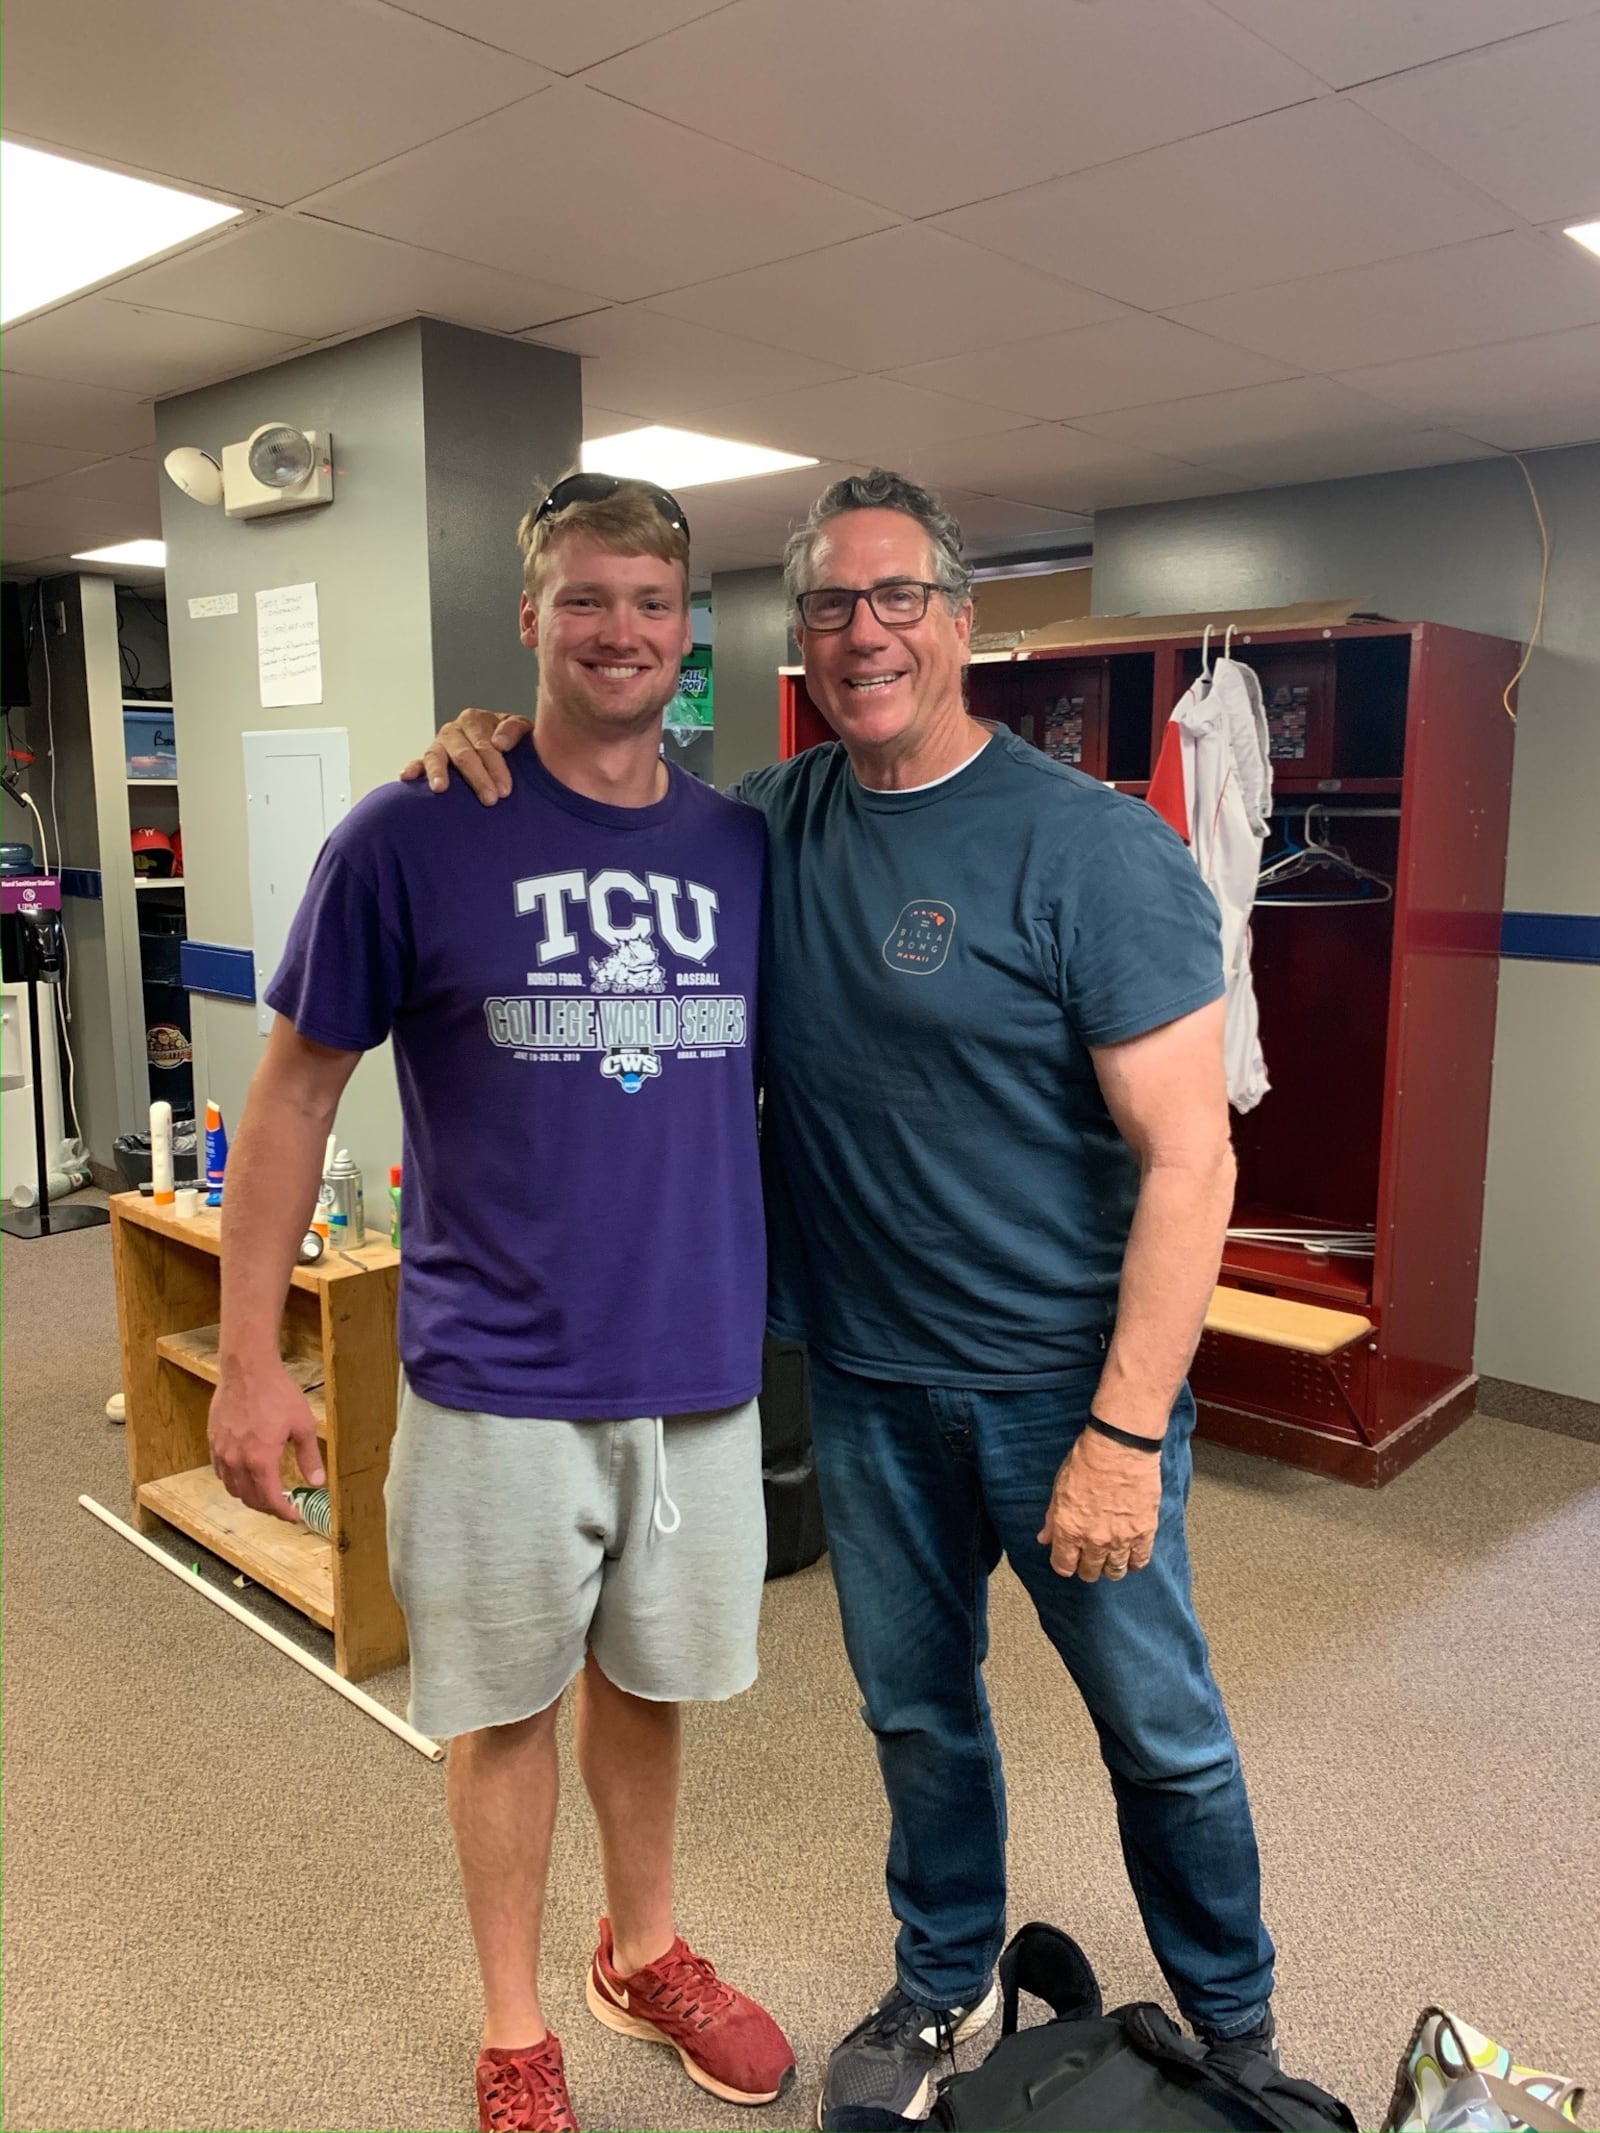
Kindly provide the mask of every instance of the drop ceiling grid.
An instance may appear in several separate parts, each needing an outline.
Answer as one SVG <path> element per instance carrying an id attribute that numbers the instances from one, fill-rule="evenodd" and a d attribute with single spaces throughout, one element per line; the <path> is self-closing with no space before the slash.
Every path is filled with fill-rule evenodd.
<path id="1" fill-rule="evenodd" d="M 5 485 L 17 537 L 41 542 L 92 514 L 149 516 L 150 393 L 180 390 L 421 311 L 583 352 L 592 413 L 724 426 L 841 464 L 898 457 L 1025 529 L 1126 498 L 1364 471 L 1600 435 L 1600 273 L 1543 221 L 1592 213 L 1589 95 L 1600 53 L 1599 0 L 1311 0 L 1121 0 L 1115 8 L 1010 0 L 1004 13 L 955 0 L 810 0 L 805 53 L 780 0 L 457 0 L 281 0 L 279 12 L 314 14 L 319 62 L 297 129 L 248 124 L 242 104 L 258 33 L 252 10 L 230 11 L 224 38 L 204 0 L 144 0 L 137 38 L 84 31 L 96 0 L 9 0 L 7 133 L 184 183 L 238 200 L 249 219 L 23 323 L 6 336 Z M 777 535 L 819 484 L 806 471 L 728 503 L 719 550 Z M 124 109 L 175 78 L 192 92 L 158 138 Z M 855 61 L 822 79 L 839 32 Z"/>

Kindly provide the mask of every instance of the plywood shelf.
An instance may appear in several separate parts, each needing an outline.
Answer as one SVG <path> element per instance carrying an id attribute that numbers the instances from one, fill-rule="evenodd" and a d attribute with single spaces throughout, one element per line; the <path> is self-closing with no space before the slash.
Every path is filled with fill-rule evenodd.
<path id="1" fill-rule="evenodd" d="M 212 1325 L 157 1337 L 156 1351 L 164 1360 L 215 1387 L 220 1381 L 220 1325 Z M 326 1406 L 323 1391 L 324 1374 L 321 1356 L 297 1353 L 285 1343 L 282 1359 L 290 1375 L 304 1393 L 317 1425 L 319 1438 L 326 1440 Z"/>
<path id="2" fill-rule="evenodd" d="M 328 1540 L 304 1528 L 247 1508 L 230 1496 L 209 1465 L 147 1482 L 136 1492 L 141 1506 L 202 1545 L 330 1631 L 335 1623 L 333 1548 Z"/>

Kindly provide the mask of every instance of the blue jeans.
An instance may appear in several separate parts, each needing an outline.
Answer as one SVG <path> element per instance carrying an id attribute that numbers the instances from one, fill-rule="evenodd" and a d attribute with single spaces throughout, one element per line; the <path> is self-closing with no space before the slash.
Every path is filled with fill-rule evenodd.
<path id="1" fill-rule="evenodd" d="M 920 2004 L 941 2008 L 969 2004 L 984 1991 L 1004 1941 L 1006 1812 L 1002 1767 L 984 1684 L 988 1579 L 1004 1552 L 1086 1703 L 1109 1774 L 1127 1870 L 1152 1948 L 1182 2011 L 1195 2026 L 1227 2035 L 1255 2026 L 1272 1994 L 1274 1948 L 1260 1916 L 1258 1852 L 1238 1756 L 1192 1602 L 1185 1524 L 1195 1403 L 1186 1387 L 1175 1405 L 1162 1455 L 1161 1519 L 1151 1565 L 1119 1582 L 1060 1578 L 1038 1540 L 1058 1467 L 1080 1433 L 1101 1371 L 1101 1335 L 1085 1337 L 1092 1356 L 1065 1389 L 990 1392 L 889 1383 L 842 1372 L 812 1353 L 812 1420 L 820 1487 L 847 1649 L 874 1737 L 893 1818 L 887 1873 L 900 1988 Z"/>

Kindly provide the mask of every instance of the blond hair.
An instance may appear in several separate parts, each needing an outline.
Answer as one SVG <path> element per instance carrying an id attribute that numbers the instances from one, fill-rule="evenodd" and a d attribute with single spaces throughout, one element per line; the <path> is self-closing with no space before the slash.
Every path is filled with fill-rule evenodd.
<path id="1" fill-rule="evenodd" d="M 542 498 L 522 519 L 516 537 L 524 558 L 523 588 L 530 601 L 537 603 L 543 569 L 556 543 L 571 537 L 581 538 L 609 552 L 625 556 L 651 555 L 680 567 L 686 605 L 690 588 L 690 550 L 684 531 L 664 520 L 645 484 L 624 481 L 612 495 L 597 501 L 575 501 L 541 519 Z"/>

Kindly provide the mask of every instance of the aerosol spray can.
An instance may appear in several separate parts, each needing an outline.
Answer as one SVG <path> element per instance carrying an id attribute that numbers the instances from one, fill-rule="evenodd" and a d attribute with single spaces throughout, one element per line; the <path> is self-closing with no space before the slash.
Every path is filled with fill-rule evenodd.
<path id="1" fill-rule="evenodd" d="M 365 1244 L 364 1201 L 361 1173 L 346 1150 L 340 1150 L 325 1167 L 320 1198 L 322 1213 L 326 1216 L 331 1241 L 335 1246 L 358 1247 Z"/>

